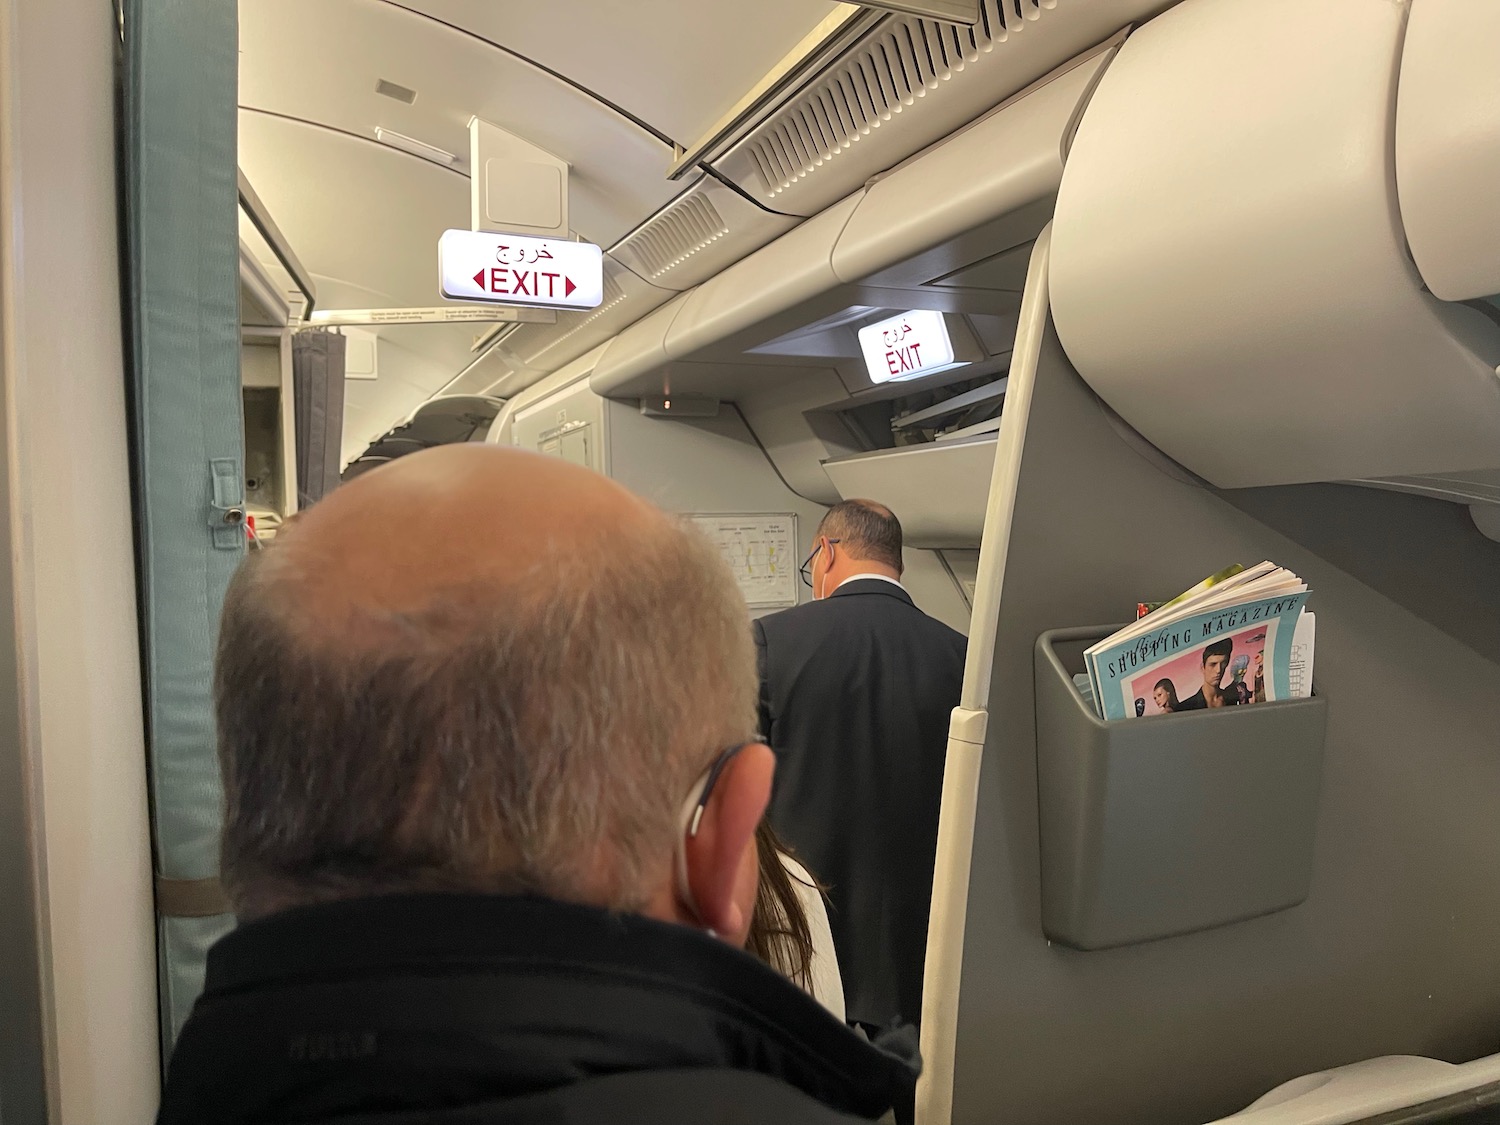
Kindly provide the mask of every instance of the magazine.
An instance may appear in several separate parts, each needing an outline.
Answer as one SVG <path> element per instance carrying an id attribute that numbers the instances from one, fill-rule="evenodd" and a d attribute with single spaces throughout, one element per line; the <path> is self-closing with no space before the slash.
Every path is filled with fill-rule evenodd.
<path id="1" fill-rule="evenodd" d="M 1312 693 L 1312 673 L 1315 639 L 1315 613 L 1304 609 L 1299 617 L 1294 634 L 1292 655 L 1290 664 L 1291 698 L 1309 698 Z"/>
<path id="2" fill-rule="evenodd" d="M 1229 568 L 1088 649 L 1085 661 L 1094 708 L 1106 721 L 1287 699 L 1310 693 L 1313 619 L 1302 612 L 1309 592 L 1299 576 L 1268 561 L 1248 569 Z"/>
<path id="3" fill-rule="evenodd" d="M 1305 608 L 1297 619 L 1297 628 L 1292 634 L 1292 653 L 1291 674 L 1292 688 L 1291 699 L 1308 699 L 1312 694 L 1313 635 L 1317 614 Z M 1090 708 L 1097 710 L 1094 703 L 1094 686 L 1087 672 L 1079 672 L 1073 679 L 1073 686 L 1078 689 L 1078 694 Z"/>
<path id="4" fill-rule="evenodd" d="M 1222 582 L 1244 571 L 1244 566 L 1235 564 L 1211 576 L 1187 591 L 1168 601 L 1154 602 L 1137 602 L 1137 620 L 1146 615 L 1159 609 L 1176 605 L 1198 595 L 1209 588 Z"/>

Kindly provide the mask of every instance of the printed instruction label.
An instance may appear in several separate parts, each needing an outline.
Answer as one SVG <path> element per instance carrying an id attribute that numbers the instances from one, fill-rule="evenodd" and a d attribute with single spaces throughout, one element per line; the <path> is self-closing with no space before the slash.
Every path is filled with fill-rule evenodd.
<path id="1" fill-rule="evenodd" d="M 749 608 L 764 608 L 796 605 L 798 601 L 798 560 L 797 518 L 794 513 L 764 515 L 697 515 L 690 517 L 716 546 L 732 571 Z"/>

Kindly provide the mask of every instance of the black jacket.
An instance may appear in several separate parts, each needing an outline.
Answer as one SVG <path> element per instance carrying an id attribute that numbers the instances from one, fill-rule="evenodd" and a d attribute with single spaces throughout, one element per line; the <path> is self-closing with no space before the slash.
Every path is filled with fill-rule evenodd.
<path id="1" fill-rule="evenodd" d="M 337 1122 L 341 1125 L 591 1125 L 830 1124 L 877 1118 L 894 1102 L 909 1106 L 918 1065 L 911 1039 L 884 1050 L 865 1041 L 786 979 L 748 955 L 684 927 L 534 898 L 434 895 L 389 897 L 299 909 L 242 926 L 209 951 L 206 987 L 178 1041 L 163 1094 L 159 1125 Z"/>
<path id="2" fill-rule="evenodd" d="M 839 587 L 830 597 L 760 619 L 754 624 L 761 669 L 761 728 L 778 759 L 770 820 L 818 879 L 829 885 L 830 918 L 850 1019 L 882 1027 L 895 1018 L 918 1022 L 946 743 L 952 709 L 959 704 L 966 645 L 964 636 L 919 611 L 903 588 L 886 581 L 862 578 Z"/>

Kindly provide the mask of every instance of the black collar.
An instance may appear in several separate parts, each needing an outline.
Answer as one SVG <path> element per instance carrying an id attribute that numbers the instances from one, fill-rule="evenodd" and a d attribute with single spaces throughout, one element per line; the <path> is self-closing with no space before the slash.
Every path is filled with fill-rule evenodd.
<path id="1" fill-rule="evenodd" d="M 904 587 L 883 579 L 875 578 L 869 578 L 849 581 L 837 587 L 829 597 L 871 594 L 882 594 L 899 599 L 909 605 L 914 605 L 914 601 Z"/>
<path id="2" fill-rule="evenodd" d="M 661 1070 L 718 1068 L 768 1074 L 841 1112 L 872 1118 L 910 1097 L 919 1066 L 910 1039 L 901 1036 L 874 1047 L 836 1020 L 819 1003 L 755 958 L 685 927 L 536 898 L 460 895 L 396 896 L 303 908 L 244 925 L 209 952 L 205 990 L 179 1040 L 164 1093 L 161 1121 L 213 1125 L 314 1115 L 331 1117 L 397 1101 L 407 1107 L 522 1096 L 602 1075 Z"/>

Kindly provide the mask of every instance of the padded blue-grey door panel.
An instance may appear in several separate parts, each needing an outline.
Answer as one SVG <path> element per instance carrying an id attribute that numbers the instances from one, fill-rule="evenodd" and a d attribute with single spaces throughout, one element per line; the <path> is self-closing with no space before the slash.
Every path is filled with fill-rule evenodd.
<path id="1" fill-rule="evenodd" d="M 217 876 L 221 794 L 216 758 L 211 695 L 212 659 L 223 592 L 244 551 L 241 395 L 239 353 L 236 113 L 237 95 L 237 9 L 235 0 L 127 0 L 125 100 L 129 260 L 129 323 L 133 346 L 132 382 L 136 499 L 155 854 L 159 887 L 210 886 Z M 164 1057 L 201 986 L 204 949 L 233 919 L 210 914 L 206 917 L 162 917 L 159 928 Z M 174 895 L 158 892 L 159 907 L 173 908 Z"/>

